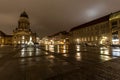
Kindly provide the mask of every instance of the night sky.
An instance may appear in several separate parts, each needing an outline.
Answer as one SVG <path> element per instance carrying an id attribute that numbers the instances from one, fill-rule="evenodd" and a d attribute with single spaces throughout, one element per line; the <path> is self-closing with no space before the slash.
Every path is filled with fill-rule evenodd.
<path id="1" fill-rule="evenodd" d="M 16 26 L 17 28 L 17 22 L 21 13 L 24 11 L 25 11 L 28 13 L 31 25 L 31 28 L 33 32 L 37 32 L 40 37 L 46 36 L 60 31 L 67 30 L 67 31 L 73 27 L 95 19 L 100 17 L 120 10 L 120 0 L 0 0 L 0 30 L 8 34 L 12 34 L 13 28 L 14 30 Z"/>

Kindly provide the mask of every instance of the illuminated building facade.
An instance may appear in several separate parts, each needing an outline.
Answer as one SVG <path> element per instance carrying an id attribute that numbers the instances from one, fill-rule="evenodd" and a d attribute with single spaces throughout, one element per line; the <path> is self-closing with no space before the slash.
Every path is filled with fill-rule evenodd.
<path id="1" fill-rule="evenodd" d="M 18 27 L 14 30 L 13 31 L 13 44 L 27 44 L 29 41 L 31 37 L 32 39 L 32 40 L 35 44 L 36 40 L 36 33 L 33 33 L 30 28 L 30 25 L 29 18 L 26 12 L 24 11 L 25 12 L 21 13 L 20 18 L 18 21 Z"/>
<path id="2" fill-rule="evenodd" d="M 10 35 L 6 35 L 4 32 L 0 31 L 0 45 L 12 45 L 12 37 L 14 36 Z"/>
<path id="3" fill-rule="evenodd" d="M 116 12 L 116 13 L 110 15 L 110 20 L 109 18 L 110 23 L 111 33 L 111 41 L 113 45 L 115 45 L 120 44 L 120 12 Z"/>
<path id="4" fill-rule="evenodd" d="M 120 12 L 115 12 L 117 13 L 113 13 L 108 15 L 92 21 L 81 25 L 73 28 L 70 31 L 70 43 L 73 44 L 80 44 L 95 45 L 120 45 Z"/>
<path id="5" fill-rule="evenodd" d="M 55 42 L 55 44 L 68 44 L 69 42 L 69 38 L 68 40 L 69 34 L 69 33 L 65 31 L 60 31 L 62 32 L 59 32 L 51 36 L 50 36 L 52 41 L 53 39 Z"/>
<path id="6" fill-rule="evenodd" d="M 5 35 L 4 44 L 7 45 L 12 45 L 12 41 L 13 35 Z"/>
<path id="7" fill-rule="evenodd" d="M 51 52 L 57 51 L 57 53 L 67 53 L 69 48 L 68 44 L 69 46 L 69 33 L 65 31 L 60 31 L 62 32 L 59 32 L 49 36 L 43 37 L 40 43 L 44 48 L 45 46 L 45 50 L 49 50 Z"/>
<path id="8" fill-rule="evenodd" d="M 69 33 L 65 31 L 60 31 L 62 32 L 59 32 L 55 34 L 42 38 L 42 43 L 45 44 L 51 44 L 56 45 L 65 44 L 69 44 Z"/>
<path id="9" fill-rule="evenodd" d="M 109 15 L 103 17 L 92 21 L 81 25 L 73 28 L 70 30 L 70 36 L 71 34 L 70 39 L 72 41 L 69 41 L 73 44 L 85 44 L 92 45 L 105 44 L 109 44 L 110 38 L 109 39 L 111 32 L 111 30 L 109 24 Z"/>

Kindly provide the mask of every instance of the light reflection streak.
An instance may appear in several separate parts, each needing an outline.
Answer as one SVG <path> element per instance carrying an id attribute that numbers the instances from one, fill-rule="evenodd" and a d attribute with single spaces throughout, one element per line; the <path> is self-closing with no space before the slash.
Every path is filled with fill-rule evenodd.
<path id="1" fill-rule="evenodd" d="M 24 63 L 25 61 L 24 57 L 23 59 L 20 60 L 21 63 Z"/>
<path id="2" fill-rule="evenodd" d="M 103 50 L 104 49 L 109 49 L 106 47 L 102 47 L 99 49 Z"/>
<path id="3" fill-rule="evenodd" d="M 100 59 L 104 61 L 108 61 L 108 60 L 112 59 L 110 56 L 100 55 Z"/>
<path id="4" fill-rule="evenodd" d="M 112 51 L 112 55 L 115 56 L 120 56 L 120 49 L 118 48 L 113 48 Z"/>
<path id="5" fill-rule="evenodd" d="M 36 48 L 36 55 L 40 55 L 40 49 Z"/>
<path id="6" fill-rule="evenodd" d="M 49 55 L 48 58 L 53 59 L 56 57 L 53 55 Z"/>
<path id="7" fill-rule="evenodd" d="M 45 52 L 46 55 L 48 55 L 48 52 Z"/>
<path id="8" fill-rule="evenodd" d="M 109 48 L 105 47 L 101 47 L 100 50 L 100 54 L 110 55 L 109 54 Z"/>
<path id="9" fill-rule="evenodd" d="M 48 59 L 51 63 L 51 66 L 54 62 L 55 55 L 54 57 L 54 55 L 50 55 L 49 54 Z"/>
<path id="10" fill-rule="evenodd" d="M 76 45 L 76 51 L 80 51 L 80 45 Z"/>
<path id="11" fill-rule="evenodd" d="M 40 52 L 38 51 L 36 51 L 36 55 L 40 55 Z"/>
<path id="12" fill-rule="evenodd" d="M 32 56 L 32 51 L 29 51 L 29 56 Z"/>
<path id="13" fill-rule="evenodd" d="M 109 50 L 101 50 L 100 53 L 102 54 L 109 55 Z"/>
<path id="14" fill-rule="evenodd" d="M 36 47 L 36 51 L 39 51 L 41 49 L 37 48 Z"/>
<path id="15" fill-rule="evenodd" d="M 24 48 L 20 51 L 26 51 L 26 49 Z"/>
<path id="16" fill-rule="evenodd" d="M 81 53 L 79 52 L 77 52 L 75 58 L 78 60 L 76 61 L 81 61 Z"/>
<path id="17" fill-rule="evenodd" d="M 120 49 L 112 49 L 112 51 L 116 51 L 120 52 Z"/>
<path id="18" fill-rule="evenodd" d="M 20 57 L 25 57 L 25 51 L 21 51 L 21 53 Z"/>
<path id="19" fill-rule="evenodd" d="M 68 57 L 68 54 L 63 54 L 64 57 Z"/>
<path id="20" fill-rule="evenodd" d="M 120 52 L 113 52 L 113 56 L 120 56 Z"/>

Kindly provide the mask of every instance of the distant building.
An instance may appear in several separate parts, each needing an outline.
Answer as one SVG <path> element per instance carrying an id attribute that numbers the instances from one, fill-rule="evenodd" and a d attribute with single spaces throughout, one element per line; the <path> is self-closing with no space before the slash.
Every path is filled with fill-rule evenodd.
<path id="1" fill-rule="evenodd" d="M 18 27 L 14 30 L 13 31 L 13 44 L 27 44 L 29 41 L 31 37 L 32 39 L 32 40 L 35 44 L 36 40 L 36 33 L 33 33 L 30 28 L 30 25 L 29 18 L 26 12 L 24 11 L 25 12 L 21 13 L 20 18 L 18 21 Z"/>
<path id="2" fill-rule="evenodd" d="M 69 44 L 69 33 L 65 31 L 61 31 L 61 32 L 56 33 L 52 35 L 42 38 L 42 43 L 45 44 L 50 44 L 54 45 L 63 44 Z"/>
<path id="3" fill-rule="evenodd" d="M 44 43 L 49 44 L 47 43 L 52 44 L 60 44 L 58 43 L 62 44 L 66 44 L 64 42 L 65 39 L 68 39 L 69 40 L 69 44 L 74 45 L 80 44 L 87 45 L 120 45 L 120 11 L 114 13 L 112 13 L 102 17 L 86 23 L 72 28 L 67 34 L 67 35 L 63 33 L 67 33 L 63 31 L 64 32 L 59 32 L 53 35 L 49 36 L 45 38 L 42 39 L 45 39 L 41 41 L 44 41 Z"/>

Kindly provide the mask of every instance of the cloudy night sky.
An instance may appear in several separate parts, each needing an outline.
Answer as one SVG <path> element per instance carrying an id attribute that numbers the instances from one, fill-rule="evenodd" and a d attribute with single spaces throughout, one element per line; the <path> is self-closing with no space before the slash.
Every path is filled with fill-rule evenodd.
<path id="1" fill-rule="evenodd" d="M 37 32 L 39 35 L 41 37 L 56 33 L 57 32 L 65 30 L 70 30 L 71 28 L 84 23 L 95 19 L 103 16 L 120 10 L 120 0 L 0 0 L 0 30 L 8 34 L 12 34 L 13 28 L 14 30 L 17 26 L 17 22 L 21 13 L 24 11 L 25 11 L 28 13 L 30 22 L 31 24 L 31 28 L 33 32 Z"/>

